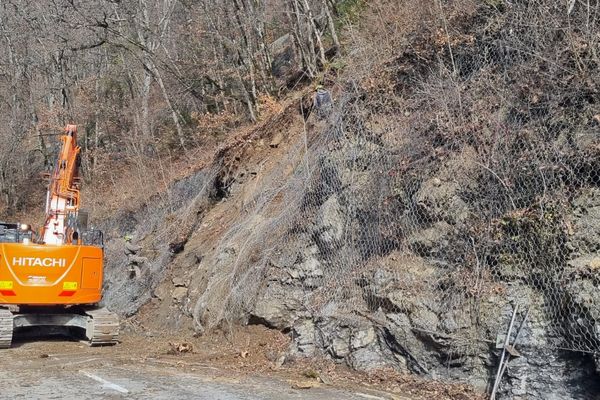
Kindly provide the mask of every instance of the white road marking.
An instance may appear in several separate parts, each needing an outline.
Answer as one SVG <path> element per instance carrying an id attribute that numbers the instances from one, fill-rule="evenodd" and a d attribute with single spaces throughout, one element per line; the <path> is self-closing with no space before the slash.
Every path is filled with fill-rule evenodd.
<path id="1" fill-rule="evenodd" d="M 102 383 L 104 388 L 107 388 L 126 394 L 130 392 L 127 389 L 123 387 L 98 376 L 86 371 L 80 370 L 79 372 L 88 377 L 100 383 Z"/>
<path id="2" fill-rule="evenodd" d="M 365 399 L 381 400 L 385 400 L 385 398 L 378 396 L 371 395 L 363 393 L 357 392 L 353 393 L 360 397 L 367 398 Z"/>

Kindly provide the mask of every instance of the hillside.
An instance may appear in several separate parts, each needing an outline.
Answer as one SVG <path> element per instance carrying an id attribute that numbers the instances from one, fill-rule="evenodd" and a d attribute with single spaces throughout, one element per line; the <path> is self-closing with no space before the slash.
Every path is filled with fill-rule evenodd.
<path id="1" fill-rule="evenodd" d="M 600 160 L 600 27 L 597 2 L 513 1 L 292 1 L 282 2 L 223 1 L 224 12 L 201 22 L 194 39 L 179 31 L 154 52 L 139 52 L 144 65 L 122 82 L 105 82 L 114 70 L 92 84 L 74 73 L 67 115 L 90 121 L 84 164 L 86 183 L 83 195 L 96 223 L 106 234 L 105 304 L 126 317 L 129 329 L 165 335 L 199 336 L 260 324 L 290 337 L 287 360 L 327 359 L 359 371 L 407 373 L 451 383 L 465 383 L 474 389 L 444 393 L 451 399 L 492 390 L 510 320 L 515 318 L 506 372 L 498 387 L 499 399 L 596 398 L 600 393 L 597 383 L 599 331 Z M 41 158 L 24 159 L 13 177 L 14 191 L 5 189 L 4 216 L 28 216 L 43 191 L 25 165 L 42 166 Z M 315 85 L 321 84 L 333 95 L 332 109 L 312 109 Z M 196 42 L 210 31 L 224 53 L 208 60 L 209 49 Z M 106 42 L 115 47 L 128 35 L 107 30 Z M 177 28 L 192 23 L 171 3 Z M 130 10 L 142 33 L 152 19 Z M 128 83 L 143 91 L 130 98 L 123 95 Z M 90 6 L 78 14 L 98 20 L 98 11 Z M 203 1 L 188 6 L 190 15 L 201 15 Z M 38 131 L 31 131 L 14 143 L 31 143 Z M 0 151 L 11 166 L 18 152 Z M 110 68 L 123 68 L 126 64 L 113 62 Z M 195 68 L 208 74 L 198 78 Z M 38 118 L 35 129 L 45 129 Z"/>

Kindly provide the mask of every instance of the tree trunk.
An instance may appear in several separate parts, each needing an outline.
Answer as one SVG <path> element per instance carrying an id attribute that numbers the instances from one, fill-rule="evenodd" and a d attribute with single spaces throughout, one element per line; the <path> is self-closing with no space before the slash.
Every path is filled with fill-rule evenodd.
<path id="1" fill-rule="evenodd" d="M 327 18 L 329 30 L 332 36 L 332 38 L 336 53 L 339 51 L 341 47 L 339 39 L 336 30 L 335 25 L 330 8 L 330 4 L 328 0 L 322 0 L 323 5 Z"/>
<path id="2" fill-rule="evenodd" d="M 304 4 L 304 8 L 308 18 L 309 24 L 311 28 L 317 42 L 319 58 L 322 68 L 326 63 L 325 51 L 322 42 L 321 34 L 318 29 L 316 25 L 312 11 L 308 2 L 308 0 L 303 0 Z"/>
<path id="3" fill-rule="evenodd" d="M 159 71 L 153 64 L 152 67 L 152 71 L 158 84 L 161 89 L 164 99 L 171 113 L 171 116 L 175 125 L 179 142 L 181 146 L 184 151 L 186 151 L 185 138 L 179 117 L 171 101 Z"/>

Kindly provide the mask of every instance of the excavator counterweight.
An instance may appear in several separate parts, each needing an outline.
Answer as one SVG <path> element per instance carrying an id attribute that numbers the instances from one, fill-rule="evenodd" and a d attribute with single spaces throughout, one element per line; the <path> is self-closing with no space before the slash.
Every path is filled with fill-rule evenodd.
<path id="1" fill-rule="evenodd" d="M 103 274 L 103 240 L 101 231 L 87 229 L 81 221 L 78 164 L 80 148 L 77 144 L 77 126 L 67 125 L 64 134 L 59 137 L 62 145 L 48 186 L 45 223 L 38 236 L 27 224 L 0 223 L 0 348 L 10 347 L 14 329 L 38 327 L 36 328 L 53 330 L 64 328 L 70 331 L 78 327 L 91 345 L 117 343 L 119 324 L 117 315 L 97 306 L 102 296 Z"/>

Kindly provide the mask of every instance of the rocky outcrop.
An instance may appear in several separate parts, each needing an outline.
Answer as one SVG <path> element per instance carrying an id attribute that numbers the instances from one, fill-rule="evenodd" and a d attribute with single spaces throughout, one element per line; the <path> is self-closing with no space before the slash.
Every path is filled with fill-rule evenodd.
<path id="1" fill-rule="evenodd" d="M 352 173 L 342 147 L 325 162 L 329 176 L 340 180 L 336 185 L 310 192 L 311 218 L 304 221 L 305 230 L 293 237 L 270 261 L 269 281 L 257 298 L 251 319 L 290 333 L 294 340 L 292 353 L 297 356 L 324 355 L 362 370 L 390 367 L 435 378 L 458 379 L 486 391 L 496 373 L 501 347 L 514 307 L 519 304 L 518 323 L 527 315 L 516 346 L 518 355 L 511 358 L 498 391 L 500 399 L 549 399 L 594 398 L 600 389 L 587 383 L 595 376 L 593 357 L 560 350 L 565 346 L 576 347 L 570 340 L 593 340 L 597 315 L 595 274 L 598 230 L 594 193 L 574 200 L 573 229 L 581 234 L 572 234 L 567 245 L 575 258 L 563 266 L 565 273 L 556 276 L 559 266 L 552 270 L 553 279 L 540 277 L 538 269 L 525 270 L 509 258 L 474 275 L 474 270 L 455 263 L 451 257 L 465 257 L 463 250 L 472 254 L 474 243 L 461 237 L 468 226 L 473 207 L 467 200 L 469 191 L 477 188 L 476 164 L 472 160 L 474 153 L 468 148 L 449 160 L 436 176 L 424 179 L 416 191 L 394 204 L 395 188 L 383 187 L 377 172 L 359 162 L 351 164 L 361 172 Z M 384 212 L 372 213 L 372 208 L 395 204 L 397 217 L 392 220 L 377 220 Z M 552 310 L 559 310 L 566 304 L 577 305 L 581 311 L 576 315 L 554 315 Z M 382 244 L 382 231 L 404 235 L 401 241 Z M 568 278 L 584 272 L 590 279 Z M 503 278 L 495 280 L 490 274 L 496 271 Z M 578 326 L 561 326 L 566 321 Z M 460 165 L 468 171 L 457 172 Z"/>

